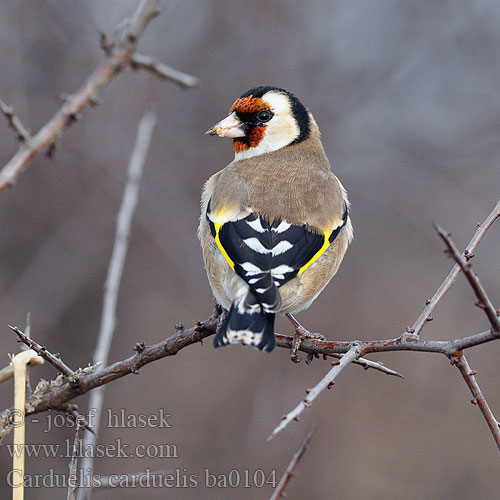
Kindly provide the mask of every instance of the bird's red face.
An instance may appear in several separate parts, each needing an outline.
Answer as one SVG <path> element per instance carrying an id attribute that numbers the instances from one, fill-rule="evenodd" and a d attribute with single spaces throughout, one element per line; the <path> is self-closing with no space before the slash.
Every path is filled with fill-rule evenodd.
<path id="1" fill-rule="evenodd" d="M 209 129 L 206 133 L 211 135 L 232 138 L 235 155 L 235 159 L 243 159 L 277 150 L 288 145 L 305 139 L 309 134 L 309 118 L 307 110 L 293 95 L 282 89 L 275 87 L 257 87 L 248 91 L 238 98 L 230 108 L 229 115 Z"/>
<path id="2" fill-rule="evenodd" d="M 230 109 L 229 116 L 219 122 L 206 132 L 209 134 L 233 138 L 233 148 L 235 152 L 239 152 L 247 150 L 257 147 L 261 142 L 266 134 L 267 123 L 273 116 L 270 104 L 260 97 L 256 97 L 250 95 L 236 99 Z"/>
<path id="3" fill-rule="evenodd" d="M 247 116 L 250 120 L 252 116 L 257 116 L 259 111 L 264 110 L 270 113 L 270 105 L 261 98 L 250 95 L 250 96 L 237 99 L 230 108 L 230 113 L 236 112 L 238 116 L 243 117 Z M 233 141 L 233 148 L 235 152 L 243 151 L 256 146 L 261 142 L 265 135 L 267 125 L 262 122 L 249 127 L 247 140 L 236 138 Z"/>

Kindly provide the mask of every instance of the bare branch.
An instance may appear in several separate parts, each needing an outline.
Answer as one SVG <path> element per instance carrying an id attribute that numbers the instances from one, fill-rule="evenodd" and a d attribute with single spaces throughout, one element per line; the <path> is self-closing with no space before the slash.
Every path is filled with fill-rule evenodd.
<path id="1" fill-rule="evenodd" d="M 449 233 L 445 232 L 441 227 L 435 226 L 438 233 L 445 243 L 450 256 L 455 260 L 469 282 L 478 300 L 477 305 L 482 309 L 483 309 L 490 322 L 492 329 L 498 334 L 500 334 L 500 320 L 494 307 L 486 293 L 478 277 L 477 273 L 473 272 L 471 263 L 467 261 L 467 259 L 461 256 Z"/>
<path id="2" fill-rule="evenodd" d="M 44 347 L 39 344 L 35 341 L 31 339 L 27 336 L 18 328 L 14 326 L 8 325 L 10 329 L 14 331 L 18 337 L 24 344 L 35 351 L 39 355 L 47 361 L 56 368 L 59 372 L 68 377 L 74 374 L 74 371 L 65 364 L 57 355 L 53 354 Z"/>
<path id="3" fill-rule="evenodd" d="M 79 113 L 90 104 L 95 103 L 100 90 L 129 65 L 138 40 L 146 26 L 157 13 L 156 8 L 157 0 L 143 0 L 129 24 L 122 40 L 110 50 L 109 54 L 77 92 L 67 97 L 63 105 L 50 120 L 47 124 L 42 127 L 11 159 L 0 172 L 0 192 L 13 185 L 19 176 L 36 156 L 48 148 L 52 147 L 63 133 L 77 118 Z"/>
<path id="4" fill-rule="evenodd" d="M 366 370 L 370 368 L 383 373 L 401 378 L 405 378 L 402 374 L 385 366 L 383 363 L 370 360 L 364 358 L 360 358 L 353 361 L 353 365 L 354 364 L 361 366 Z M 332 354 L 331 356 L 340 360 L 346 354 Z"/>
<path id="5" fill-rule="evenodd" d="M 485 419 L 497 445 L 500 451 L 500 424 L 494 416 L 475 378 L 476 372 L 471 369 L 466 359 L 465 355 L 462 355 L 453 360 L 455 364 L 460 371 L 473 396 L 472 403 L 478 405 Z"/>
<path id="6" fill-rule="evenodd" d="M 303 456 L 310 443 L 314 431 L 311 431 L 306 437 L 303 443 L 298 451 L 294 455 L 281 479 L 269 500 L 278 500 L 278 499 L 286 496 L 284 492 L 290 480 L 295 474 L 295 470 L 297 465 Z"/>
<path id="7" fill-rule="evenodd" d="M 151 139 L 156 120 L 156 116 L 151 112 L 144 116 L 139 124 L 136 141 L 130 160 L 128 168 L 128 178 L 118 216 L 114 246 L 109 265 L 105 288 L 104 302 L 99 335 L 94 358 L 94 364 L 99 363 L 103 365 L 107 363 L 116 322 L 116 309 L 120 284 L 126 256 L 130 234 L 133 215 L 137 205 L 139 186 Z M 96 444 L 96 435 L 99 431 L 100 416 L 103 403 L 104 391 L 104 385 L 92 392 L 89 403 L 89 407 L 95 410 L 96 416 L 93 434 L 87 433 L 84 438 L 84 449 L 92 449 Z M 89 472 L 90 477 L 93 471 L 93 458 L 90 454 L 82 459 L 82 469 Z M 90 498 L 90 489 L 86 488 L 79 491 L 79 498 Z"/>
<path id="8" fill-rule="evenodd" d="M 133 349 L 137 352 L 132 356 L 124 360 L 116 362 L 104 368 L 99 368 L 91 373 L 79 375 L 77 388 L 68 382 L 38 397 L 36 402 L 27 410 L 27 414 L 39 413 L 51 409 L 64 410 L 68 402 L 75 398 L 112 381 L 132 373 L 138 373 L 141 367 L 159 359 L 177 354 L 180 350 L 192 344 L 200 342 L 208 336 L 215 334 L 224 317 L 220 308 L 216 308 L 211 316 L 204 322 L 199 322 L 194 326 L 186 330 L 178 329 L 175 334 L 157 344 L 150 346 L 146 346 L 140 341 Z"/>
<path id="9" fill-rule="evenodd" d="M 458 264 L 455 265 L 433 296 L 431 300 L 428 300 L 426 306 L 411 328 L 409 332 L 419 335 L 431 317 L 433 312 L 437 305 L 450 289 L 461 270 Z M 478 224 L 478 228 L 463 254 L 467 260 L 474 256 L 474 252 L 477 246 L 495 220 L 500 217 L 500 199 L 497 204 L 482 224 Z"/>
<path id="10" fill-rule="evenodd" d="M 31 141 L 31 136 L 28 130 L 22 123 L 20 119 L 14 113 L 12 107 L 8 106 L 0 99 L 0 110 L 2 114 L 6 117 L 8 124 L 16 133 L 16 138 L 22 143 Z"/>
<path id="11" fill-rule="evenodd" d="M 269 441 L 278 433 L 282 430 L 292 421 L 298 421 L 299 416 L 305 409 L 310 407 L 315 398 L 324 390 L 332 387 L 335 379 L 346 366 L 360 356 L 361 352 L 361 348 L 359 344 L 355 343 L 350 348 L 346 354 L 339 362 L 338 361 L 315 387 L 306 391 L 307 396 L 298 404 L 296 408 L 283 417 L 280 423 L 273 431 L 267 439 Z"/>
<path id="12" fill-rule="evenodd" d="M 200 82 L 198 78 L 192 75 L 187 74 L 170 67 L 151 57 L 140 54 L 136 52 L 132 57 L 131 62 L 131 68 L 135 70 L 144 69 L 149 71 L 158 77 L 162 79 L 174 82 L 185 88 L 192 88 L 198 86 Z"/>

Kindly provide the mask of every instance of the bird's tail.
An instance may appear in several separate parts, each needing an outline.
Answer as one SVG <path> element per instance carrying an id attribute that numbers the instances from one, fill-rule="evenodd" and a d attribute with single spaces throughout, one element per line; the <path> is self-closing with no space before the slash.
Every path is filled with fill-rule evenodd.
<path id="1" fill-rule="evenodd" d="M 274 324 L 275 318 L 275 313 L 265 312 L 251 291 L 248 291 L 247 295 L 241 299 L 237 299 L 232 305 L 224 324 L 217 334 L 214 340 L 214 346 L 218 347 L 223 345 L 245 343 L 253 346 L 261 350 L 265 349 L 268 352 L 272 351 L 275 346 Z"/>

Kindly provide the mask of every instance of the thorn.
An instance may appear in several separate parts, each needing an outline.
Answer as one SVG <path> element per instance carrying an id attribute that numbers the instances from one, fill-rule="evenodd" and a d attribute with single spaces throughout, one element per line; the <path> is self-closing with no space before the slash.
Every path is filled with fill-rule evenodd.
<path id="1" fill-rule="evenodd" d="M 57 147 L 57 145 L 54 141 L 48 148 L 46 152 L 46 156 L 49 158 L 53 158 L 55 151 L 56 153 Z"/>
<path id="2" fill-rule="evenodd" d="M 89 103 L 92 108 L 96 108 L 100 106 L 102 104 L 102 100 L 96 97 L 92 97 L 89 101 Z"/>
<path id="3" fill-rule="evenodd" d="M 478 401 L 477 403 L 477 399 L 472 399 L 471 402 L 471 404 L 476 405 L 477 405 Z"/>
<path id="4" fill-rule="evenodd" d="M 323 356 L 323 360 L 327 360 L 328 356 L 325 354 L 321 355 Z"/>
<path id="5" fill-rule="evenodd" d="M 293 421 L 294 420 L 296 422 L 300 421 L 299 420 L 299 417 L 294 417 Z"/>
<path id="6" fill-rule="evenodd" d="M 335 381 L 332 381 L 328 384 L 327 389 L 329 390 L 335 385 Z"/>
<path id="7" fill-rule="evenodd" d="M 333 361 L 331 362 L 331 366 L 335 366 L 341 363 L 340 362 L 339 360 L 338 360 Z"/>
<path id="8" fill-rule="evenodd" d="M 136 343 L 133 348 L 133 350 L 137 352 L 138 354 L 144 351 L 145 347 L 145 343 L 141 341 L 141 342 Z"/>
<path id="9" fill-rule="evenodd" d="M 305 392 L 307 394 L 311 393 L 310 392 L 310 389 L 306 389 Z"/>
<path id="10" fill-rule="evenodd" d="M 286 420 L 287 416 L 285 415 L 283 415 L 281 419 L 282 420 Z"/>
<path id="11" fill-rule="evenodd" d="M 314 358 L 314 355 L 311 353 L 310 352 L 307 356 L 305 361 L 307 365 L 310 365 L 312 362 Z"/>
<path id="12" fill-rule="evenodd" d="M 428 305 L 432 302 L 431 301 L 430 299 L 426 299 L 425 304 Z"/>
<path id="13" fill-rule="evenodd" d="M 433 316 L 428 316 L 426 319 L 427 322 L 429 322 L 433 321 L 434 317 L 433 319 Z"/>
<path id="14" fill-rule="evenodd" d="M 474 376 L 478 373 L 477 372 L 476 370 L 471 370 L 471 373 L 470 371 L 469 375 Z"/>
<path id="15" fill-rule="evenodd" d="M 476 225 L 477 227 L 481 227 L 481 223 L 477 222 Z"/>
<path id="16" fill-rule="evenodd" d="M 69 125 L 76 121 L 80 120 L 80 116 L 76 113 L 69 112 L 66 118 L 67 122 Z"/>

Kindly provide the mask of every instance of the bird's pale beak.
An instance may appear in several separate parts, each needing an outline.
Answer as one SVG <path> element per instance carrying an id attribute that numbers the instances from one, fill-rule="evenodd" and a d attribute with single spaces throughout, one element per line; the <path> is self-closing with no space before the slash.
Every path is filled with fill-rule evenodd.
<path id="1" fill-rule="evenodd" d="M 214 135 L 218 135 L 219 137 L 236 138 L 245 136 L 245 129 L 244 125 L 240 120 L 236 114 L 236 112 L 234 112 L 217 123 L 206 131 L 206 134 L 214 136 Z"/>

